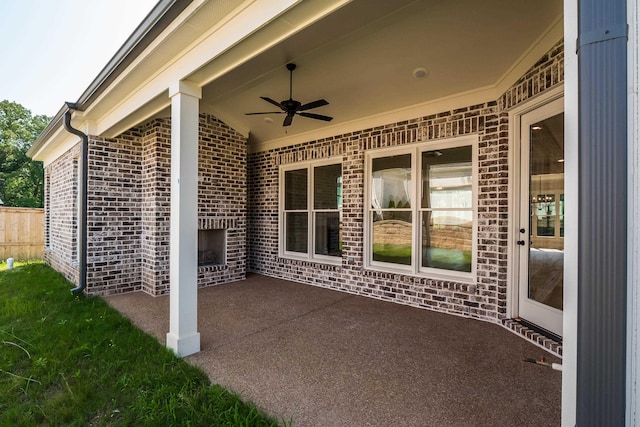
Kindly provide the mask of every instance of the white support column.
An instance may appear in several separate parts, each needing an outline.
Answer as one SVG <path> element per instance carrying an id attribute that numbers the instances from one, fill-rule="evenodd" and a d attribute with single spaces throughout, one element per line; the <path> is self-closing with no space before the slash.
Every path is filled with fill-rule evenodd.
<path id="1" fill-rule="evenodd" d="M 578 37 L 578 0 L 564 0 L 565 77 L 564 89 L 565 93 L 565 174 L 565 236 L 563 308 L 563 355 L 561 419 L 561 427 L 575 427 L 577 408 L 577 343 L 578 327 L 578 249 L 578 214 L 577 209 L 579 188 L 578 169 L 578 117 L 579 113 L 578 92 L 578 59 L 575 49 L 575 44 Z"/>
<path id="2" fill-rule="evenodd" d="M 173 350 L 178 356 L 183 357 L 200 351 L 200 335 L 197 329 L 197 232 L 198 144 L 199 100 L 201 96 L 201 88 L 187 81 L 180 81 L 168 88 L 171 101 L 171 202 L 170 225 L 170 329 L 166 338 L 167 347 Z"/>

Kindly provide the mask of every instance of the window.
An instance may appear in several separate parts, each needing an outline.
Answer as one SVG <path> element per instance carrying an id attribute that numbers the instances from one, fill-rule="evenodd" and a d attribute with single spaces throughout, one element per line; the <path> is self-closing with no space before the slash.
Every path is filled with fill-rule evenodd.
<path id="1" fill-rule="evenodd" d="M 411 184 L 412 180 L 411 153 L 393 156 L 376 158 L 372 159 L 371 201 L 372 209 L 370 216 L 372 223 L 372 259 L 376 261 L 407 265 L 411 265 L 412 255 L 412 221 Z"/>
<path id="2" fill-rule="evenodd" d="M 467 272 L 471 272 L 473 232 L 473 183 L 472 150 L 471 146 L 461 147 L 422 152 L 422 172 L 421 233 L 422 267 Z"/>
<path id="3" fill-rule="evenodd" d="M 409 148 L 386 150 L 368 153 L 367 162 L 368 171 L 365 252 L 367 267 L 418 274 L 426 273 L 461 276 L 471 279 L 474 267 L 476 217 L 475 210 L 475 138 L 460 138 L 453 141 L 423 144 Z"/>
<path id="4" fill-rule="evenodd" d="M 281 169 L 281 182 L 283 186 L 281 190 L 281 237 L 280 250 L 281 256 L 304 259 L 313 259 L 331 263 L 337 263 L 341 261 L 342 250 L 341 219 L 342 197 L 342 171 L 340 163 L 324 162 L 292 165 Z"/>

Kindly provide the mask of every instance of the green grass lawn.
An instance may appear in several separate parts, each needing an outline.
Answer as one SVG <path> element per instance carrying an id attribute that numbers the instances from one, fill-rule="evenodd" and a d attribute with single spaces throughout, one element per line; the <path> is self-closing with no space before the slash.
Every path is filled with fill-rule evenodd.
<path id="1" fill-rule="evenodd" d="M 255 408 L 217 385 L 212 385 L 201 370 L 184 362 L 105 303 L 101 298 L 77 296 L 70 294 L 70 284 L 58 273 L 41 263 L 18 264 L 13 270 L 6 270 L 6 264 L 0 264 L 0 426 L 62 425 L 95 426 L 127 425 L 256 426 L 276 426 L 277 422 L 264 416 Z"/>

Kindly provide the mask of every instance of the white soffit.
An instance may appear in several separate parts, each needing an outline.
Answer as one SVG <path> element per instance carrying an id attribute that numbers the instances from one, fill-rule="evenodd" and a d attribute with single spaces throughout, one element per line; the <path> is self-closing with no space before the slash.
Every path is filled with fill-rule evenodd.
<path id="1" fill-rule="evenodd" d="M 250 135 L 251 150 L 259 150 L 346 132 L 427 114 L 445 106 L 452 108 L 496 99 L 496 93 L 509 85 L 561 36 L 562 0 L 542 0 L 535 2 L 499 0 L 450 0 L 446 2 L 435 0 L 328 0 L 282 1 L 202 0 L 193 2 L 110 86 L 84 113 L 85 119 L 94 121 L 97 134 L 110 138 L 158 114 L 165 114 L 169 103 L 167 88 L 174 81 L 187 79 L 204 87 L 200 110 L 211 112 L 241 133 Z M 283 115 L 269 116 L 273 123 L 266 123 L 263 116 L 245 116 L 246 112 L 271 111 L 274 107 L 259 98 L 266 95 L 278 101 L 289 97 L 287 62 L 294 62 L 299 66 L 294 73 L 293 97 L 303 103 L 323 98 L 330 103 L 311 112 L 335 117 L 329 123 L 296 116 L 292 127 L 281 127 Z M 428 77 L 420 79 L 413 77 L 413 70 L 421 67 L 427 69 Z"/>
<path id="2" fill-rule="evenodd" d="M 98 132 L 107 136 L 114 136 L 160 111 L 168 105 L 168 97 L 163 105 L 158 99 L 166 93 L 166 87 L 174 81 L 187 79 L 193 83 L 202 85 L 204 81 L 213 79 L 212 73 L 221 67 L 207 65 L 216 62 L 217 58 L 229 51 L 243 52 L 243 49 L 237 48 L 239 42 L 241 46 L 254 32 L 265 28 L 265 23 L 279 16 L 299 0 L 289 0 L 276 2 L 246 1 L 224 16 L 217 24 L 207 28 L 202 26 L 203 17 L 209 9 L 203 6 L 185 25 L 191 28 L 196 27 L 205 31 L 178 54 L 173 56 L 165 55 L 159 59 L 150 54 L 150 60 L 132 64 L 136 68 L 130 73 L 124 74 L 103 97 L 102 103 L 108 105 L 107 99 L 121 99 L 119 103 L 114 105 L 111 110 L 98 119 Z M 317 9 L 321 10 L 321 16 L 342 4 L 345 0 L 330 2 L 326 0 L 305 0 L 304 7 L 312 16 L 317 13 Z M 289 23 L 284 29 L 265 34 L 278 40 L 299 29 Z M 137 81 L 136 75 L 142 78 L 151 66 L 152 70 L 158 66 L 157 61 L 164 64 L 141 84 L 135 85 L 130 81 Z M 255 55 L 255 49 L 248 49 L 245 46 L 243 55 Z M 263 37 L 262 46 L 267 46 L 273 43 L 270 39 Z M 97 108 L 87 113 L 93 116 L 98 111 Z M 241 55 L 236 55 L 240 61 L 247 60 Z M 295 25 L 308 25 L 307 20 Z"/>
<path id="3" fill-rule="evenodd" d="M 240 64 L 203 88 L 203 103 L 237 129 L 249 129 L 252 151 L 328 136 L 390 122 L 395 117 L 406 119 L 434 112 L 439 104 L 451 106 L 454 99 L 460 102 L 452 108 L 496 99 L 500 91 L 509 86 L 545 52 L 562 38 L 562 0 L 531 2 L 452 0 L 445 2 L 433 0 L 400 0 L 392 2 L 380 0 L 355 0 L 325 18 L 306 28 L 245 63 Z M 299 117 L 287 129 L 281 126 L 283 115 L 271 115 L 272 123 L 266 123 L 263 116 L 245 116 L 247 112 L 273 111 L 273 107 L 259 98 L 264 95 L 280 102 L 289 96 L 288 73 L 284 66 L 289 61 L 298 65 L 293 78 L 293 97 L 303 103 L 323 98 L 330 103 L 311 112 L 335 117 L 330 123 Z M 421 67 L 427 69 L 428 77 L 421 79 L 413 77 L 413 70 Z"/>

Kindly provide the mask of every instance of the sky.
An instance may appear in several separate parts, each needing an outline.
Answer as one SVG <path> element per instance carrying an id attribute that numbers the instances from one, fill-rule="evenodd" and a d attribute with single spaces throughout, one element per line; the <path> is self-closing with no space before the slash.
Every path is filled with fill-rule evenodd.
<path id="1" fill-rule="evenodd" d="M 35 114 L 54 116 L 66 101 L 75 102 L 97 76 L 159 0 L 0 0 L 0 100 L 7 100 L 19 103 Z"/>

